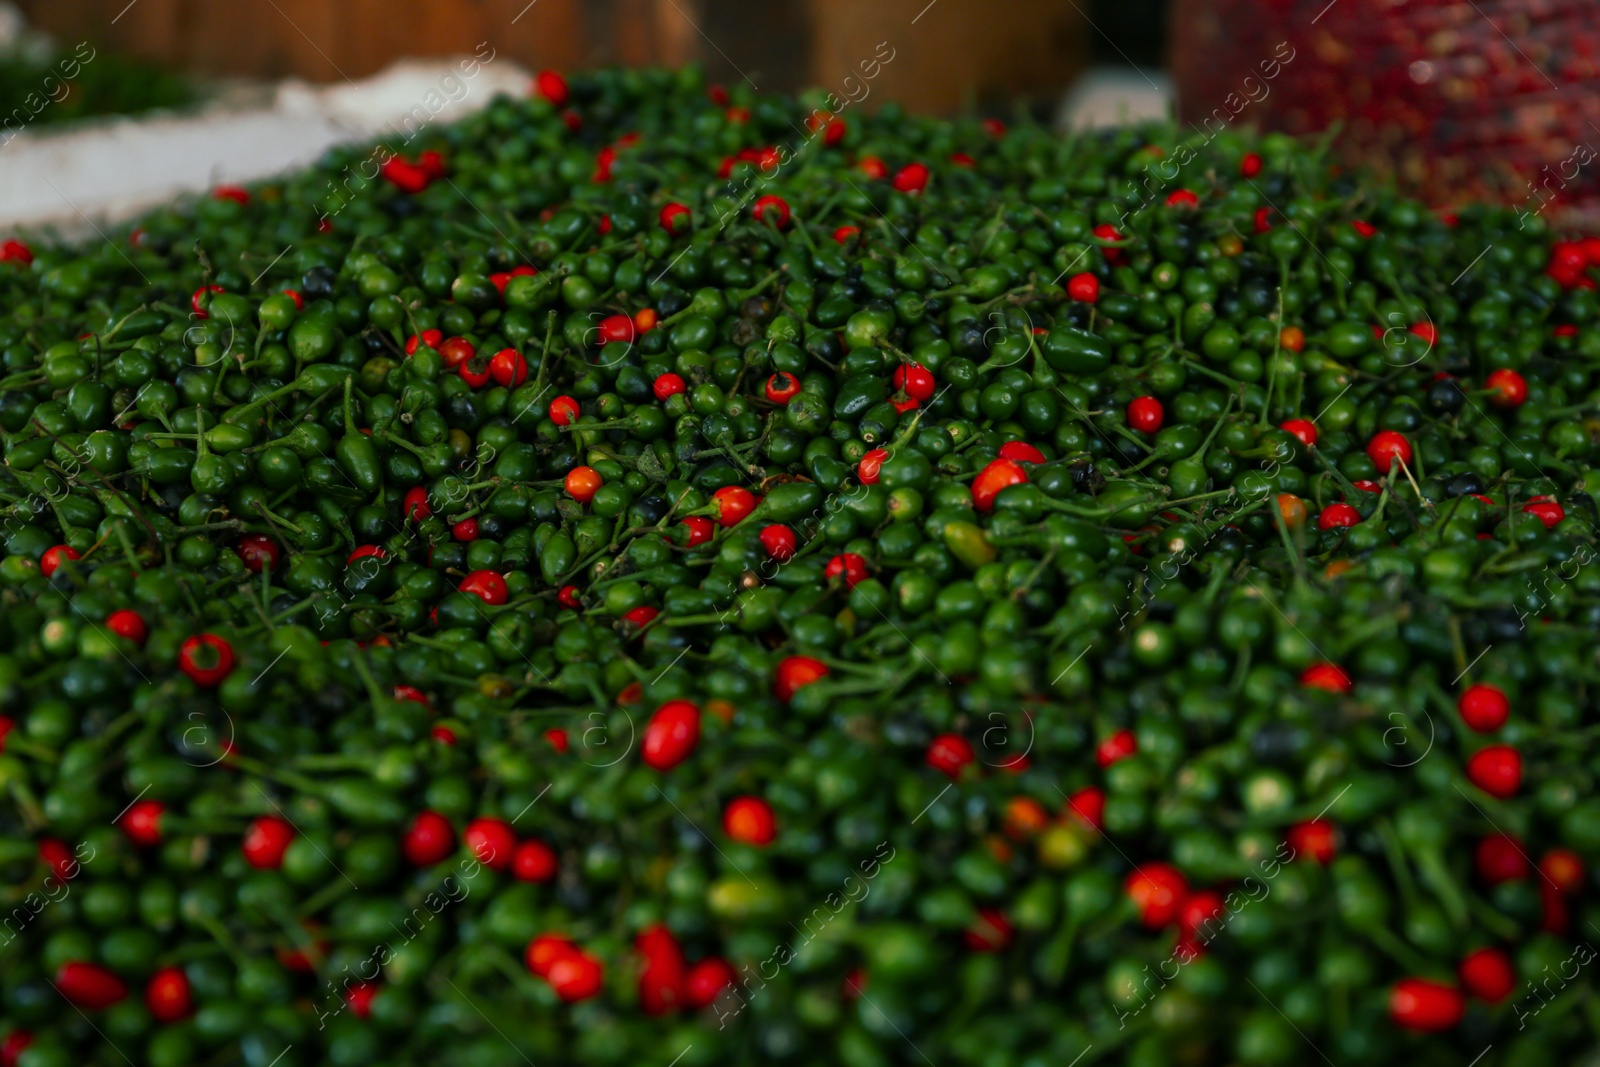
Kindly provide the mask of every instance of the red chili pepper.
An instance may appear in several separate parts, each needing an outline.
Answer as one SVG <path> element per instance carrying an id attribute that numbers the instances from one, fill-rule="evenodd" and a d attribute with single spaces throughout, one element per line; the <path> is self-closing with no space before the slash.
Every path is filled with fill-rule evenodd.
<path id="1" fill-rule="evenodd" d="M 459 591 L 476 595 L 492 606 L 505 604 L 509 596 L 509 590 L 505 579 L 495 571 L 485 569 L 471 572 L 463 579 L 458 587 Z"/>
<path id="2" fill-rule="evenodd" d="M 1127 422 L 1132 429 L 1148 434 L 1153 434 L 1160 429 L 1164 421 L 1164 407 L 1158 399 L 1152 396 L 1141 396 L 1129 402 L 1127 409 Z"/>
<path id="3" fill-rule="evenodd" d="M 459 337 L 453 337 L 434 345 L 441 358 L 443 365 L 446 369 L 457 370 L 476 356 L 476 348 L 469 340 Z"/>
<path id="4" fill-rule="evenodd" d="M 726 486 L 712 493 L 712 501 L 717 511 L 715 519 L 722 527 L 731 527 L 740 522 L 754 510 L 757 502 L 754 494 L 740 486 Z"/>
<path id="5" fill-rule="evenodd" d="M 973 762 L 975 755 L 972 745 L 963 737 L 957 734 L 947 733 L 934 738 L 927 748 L 924 763 L 953 779 L 957 778 L 964 767 Z"/>
<path id="6" fill-rule="evenodd" d="M 1017 462 L 1006 458 L 997 458 L 986 466 L 973 480 L 971 490 L 975 508 L 981 512 L 989 512 L 993 510 L 996 496 L 1003 490 L 1013 485 L 1028 481 L 1027 474 Z"/>
<path id="7" fill-rule="evenodd" d="M 564 77 L 558 72 L 551 70 L 539 71 L 534 80 L 534 91 L 556 108 L 564 108 L 569 98 L 569 87 Z"/>
<path id="8" fill-rule="evenodd" d="M 242 852 L 248 864 L 258 869 L 277 869 L 281 864 L 285 853 L 296 835 L 291 824 L 280 818 L 265 816 L 254 820 L 247 831 L 241 845 Z"/>
<path id="9" fill-rule="evenodd" d="M 527 361 L 521 353 L 512 348 L 505 348 L 496 353 L 489 361 L 489 374 L 498 385 L 508 388 L 514 388 L 527 380 L 529 373 Z"/>
<path id="10" fill-rule="evenodd" d="M 639 331 L 634 319 L 624 314 L 617 314 L 603 318 L 596 329 L 601 344 L 618 343 L 631 344 L 636 338 Z"/>
<path id="11" fill-rule="evenodd" d="M 151 847 L 160 843 L 162 839 L 162 823 L 165 813 L 165 806 L 160 800 L 139 800 L 129 806 L 116 822 L 130 840 L 142 847 Z"/>
<path id="12" fill-rule="evenodd" d="M 429 176 L 423 168 L 396 155 L 380 165 L 379 172 L 389 182 L 402 192 L 413 195 L 426 189 L 430 182 Z"/>
<path id="13" fill-rule="evenodd" d="M 624 613 L 622 619 L 631 624 L 637 629 L 643 629 L 656 619 L 660 614 L 660 609 L 649 605 L 640 605 Z"/>
<path id="14" fill-rule="evenodd" d="M 926 188 L 930 175 L 929 167 L 919 162 L 913 162 L 895 173 L 891 184 L 894 189 L 901 192 L 912 194 L 921 192 Z"/>
<path id="15" fill-rule="evenodd" d="M 682 523 L 689 531 L 687 547 L 695 547 L 708 542 L 713 538 L 715 531 L 715 525 L 710 518 L 703 516 L 693 516 L 683 519 Z"/>
<path id="16" fill-rule="evenodd" d="M 873 485 L 878 482 L 881 466 L 889 456 L 887 449 L 877 448 L 867 451 L 858 463 L 857 473 L 859 481 L 864 485 Z"/>
<path id="17" fill-rule="evenodd" d="M 1497 833 L 1481 839 L 1475 850 L 1474 857 L 1475 869 L 1481 878 L 1491 886 L 1526 878 L 1530 875 L 1531 865 L 1521 845 L 1514 839 L 1504 834 Z"/>
<path id="18" fill-rule="evenodd" d="M 759 222 L 769 222 L 780 230 L 787 227 L 791 218 L 791 210 L 786 201 L 776 195 L 766 195 L 757 199 L 752 208 L 752 217 Z"/>
<path id="19" fill-rule="evenodd" d="M 46 864 L 57 879 L 63 882 L 72 880 L 81 871 L 81 865 L 75 857 L 73 850 L 63 842 L 53 838 L 42 838 L 39 843 L 39 856 L 42 862 Z"/>
<path id="20" fill-rule="evenodd" d="M 81 559 L 81 554 L 75 549 L 67 545 L 56 545 L 46 550 L 41 556 L 39 563 L 41 573 L 46 577 L 52 576 L 64 563 Z"/>
<path id="21" fill-rule="evenodd" d="M 1368 455 L 1381 473 L 1388 473 L 1396 463 L 1408 465 L 1412 462 L 1412 449 L 1408 440 L 1402 433 L 1386 430 L 1379 432 L 1372 437 L 1367 448 Z"/>
<path id="22" fill-rule="evenodd" d="M 206 285 L 195 290 L 191 297 L 191 307 L 195 317 L 202 320 L 209 319 L 209 313 L 202 305 L 203 300 L 208 302 L 207 298 L 209 293 L 223 293 L 227 291 L 222 287 L 215 285 Z"/>
<path id="23" fill-rule="evenodd" d="M 1177 869 L 1166 863 L 1157 862 L 1141 865 L 1124 882 L 1125 891 L 1139 912 L 1142 924 L 1151 929 L 1159 929 L 1172 923 L 1177 919 L 1184 900 L 1189 894 L 1188 883 Z"/>
<path id="24" fill-rule="evenodd" d="M 0 263 L 9 262 L 17 262 L 26 266 L 32 264 L 34 258 L 30 248 L 24 242 L 11 237 L 0 244 Z"/>
<path id="25" fill-rule="evenodd" d="M 85 1011 L 99 1011 L 119 1002 L 127 996 L 127 988 L 121 979 L 108 969 L 97 964 L 80 961 L 69 961 L 61 965 L 56 971 L 53 982 L 58 992 L 76 1007 Z"/>
<path id="26" fill-rule="evenodd" d="M 1492 391 L 1489 400 L 1493 406 L 1503 409 L 1511 409 L 1521 406 L 1528 398 L 1528 385 L 1524 377 L 1514 370 L 1502 368 L 1491 373 L 1485 381 L 1485 387 Z"/>
<path id="27" fill-rule="evenodd" d="M 419 485 L 408 490 L 403 499 L 403 513 L 407 519 L 421 522 L 430 517 L 432 512 L 428 504 L 427 490 Z"/>
<path id="28" fill-rule="evenodd" d="M 1514 795 L 1520 787 L 1522 778 L 1522 758 L 1516 748 L 1506 745 L 1494 745 L 1482 749 L 1469 758 L 1465 769 L 1469 780 L 1489 794 L 1504 800 Z"/>
<path id="29" fill-rule="evenodd" d="M 1337 665 L 1329 662 L 1315 663 L 1303 671 L 1300 677 L 1300 683 L 1303 688 L 1316 689 L 1338 694 L 1349 693 L 1353 687 L 1353 683 L 1347 672 Z"/>
<path id="30" fill-rule="evenodd" d="M 280 558 L 280 547 L 271 539 L 262 535 L 247 535 L 240 540 L 235 550 L 247 569 L 252 573 L 261 573 L 263 569 L 275 571 Z"/>
<path id="31" fill-rule="evenodd" d="M 543 841 L 532 839 L 517 844 L 512 855 L 511 870 L 514 878 L 521 881 L 544 883 L 552 881 L 558 872 L 559 860 L 556 851 Z"/>
<path id="32" fill-rule="evenodd" d="M 1336 830 L 1332 823 L 1323 819 L 1315 818 L 1297 823 L 1291 827 L 1286 836 L 1286 841 L 1298 856 L 1308 856 L 1324 866 L 1331 862 L 1336 853 Z"/>
<path id="33" fill-rule="evenodd" d="M 579 401 L 569 396 L 561 395 L 551 401 L 548 410 L 549 417 L 556 426 L 561 427 L 569 425 L 577 419 L 580 413 Z"/>
<path id="34" fill-rule="evenodd" d="M 1319 438 L 1319 434 L 1313 422 L 1303 419 L 1290 419 L 1281 424 L 1280 429 L 1289 433 L 1307 447 L 1315 446 Z"/>
<path id="35" fill-rule="evenodd" d="M 681 945 L 665 924 L 656 923 L 643 930 L 634 943 L 646 962 L 639 976 L 639 995 L 641 1007 L 647 1015 L 664 1015 L 682 1007 L 685 999 L 684 984 L 687 965 Z"/>
<path id="36" fill-rule="evenodd" d="M 191 986 L 183 969 L 179 967 L 165 967 L 155 972 L 147 983 L 145 991 L 145 1003 L 152 1017 L 159 1023 L 170 1024 L 186 1018 L 193 1011 L 193 1002 Z"/>
<path id="37" fill-rule="evenodd" d="M 370 1017 L 373 1002 L 380 990 L 377 984 L 358 980 L 347 987 L 345 998 L 346 1003 L 355 1017 L 363 1019 Z"/>
<path id="38" fill-rule="evenodd" d="M 226 678 L 234 666 L 235 656 L 231 644 L 215 634 L 205 633 L 187 638 L 179 648 L 178 667 L 201 688 L 215 688 Z"/>
<path id="39" fill-rule="evenodd" d="M 824 573 L 827 579 L 841 578 L 847 590 L 852 589 L 869 576 L 867 561 L 861 556 L 854 553 L 843 553 L 833 557 L 826 566 Z"/>
<path id="40" fill-rule="evenodd" d="M 1068 809 L 1074 816 L 1097 831 L 1103 828 L 1103 815 L 1106 799 L 1105 791 L 1095 786 L 1087 786 L 1073 793 L 1068 800 Z"/>
<path id="41" fill-rule="evenodd" d="M 482 864 L 494 870 L 507 871 L 513 864 L 516 845 L 515 834 L 510 824 L 501 819 L 492 817 L 480 817 L 469 823 L 463 834 L 463 840 L 469 852 Z"/>
<path id="42" fill-rule="evenodd" d="M 1115 732 L 1097 746 L 1095 754 L 1097 762 L 1101 768 L 1107 768 L 1123 759 L 1135 755 L 1138 751 L 1138 744 L 1135 735 L 1127 729 L 1122 729 Z"/>
<path id="43" fill-rule="evenodd" d="M 1046 462 L 1046 456 L 1036 447 L 1028 443 L 1020 441 L 1011 441 L 1002 445 L 998 451 L 998 457 L 1021 463 L 1032 463 L 1037 464 Z"/>
<path id="44" fill-rule="evenodd" d="M 895 388 L 906 393 L 910 397 L 920 401 L 927 401 L 935 395 L 937 382 L 932 372 L 920 364 L 899 364 L 895 369 L 891 378 Z"/>
<path id="45" fill-rule="evenodd" d="M 1126 239 L 1113 225 L 1107 223 L 1098 225 L 1092 231 L 1093 235 L 1099 239 L 1120 242 Z M 1107 263 L 1113 266 L 1118 266 L 1126 263 L 1126 254 L 1121 248 L 1108 247 L 1101 250 Z"/>
<path id="46" fill-rule="evenodd" d="M 457 367 L 457 374 L 474 390 L 481 389 L 488 385 L 492 379 L 491 364 L 493 357 L 487 357 L 481 354 L 477 354 Z"/>
<path id="47" fill-rule="evenodd" d="M 659 771 L 666 771 L 678 765 L 692 753 L 700 737 L 700 709 L 688 700 L 671 700 L 660 706 L 654 714 L 643 732 L 641 754 L 645 764 Z"/>
<path id="48" fill-rule="evenodd" d="M 812 684 L 826 677 L 831 673 L 828 667 L 820 661 L 810 657 L 797 655 L 788 657 L 781 661 L 776 669 L 774 679 L 774 692 L 779 700 L 788 703 L 799 689 Z"/>
<path id="49" fill-rule="evenodd" d="M 1344 502 L 1330 503 L 1317 517 L 1318 530 L 1325 530 L 1355 526 L 1363 520 L 1360 512 L 1353 506 Z"/>
<path id="50" fill-rule="evenodd" d="M 1406 1029 L 1427 1032 L 1436 1032 L 1454 1028 L 1461 1020 L 1464 1013 L 1464 998 L 1458 990 L 1438 982 L 1419 978 L 1406 978 L 1398 982 L 1391 991 L 1389 1002 L 1390 1016 L 1396 1024 Z"/>
<path id="51" fill-rule="evenodd" d="M 652 390 L 657 399 L 664 402 L 672 396 L 684 393 L 688 387 L 682 377 L 675 373 L 667 372 L 657 377 L 652 386 Z"/>
<path id="52" fill-rule="evenodd" d="M 710 1006 L 725 988 L 732 986 L 737 978 L 730 964 L 720 958 L 710 957 L 694 963 L 685 974 L 684 985 L 685 1004 L 690 1008 L 696 1010 Z"/>
<path id="53" fill-rule="evenodd" d="M 786 562 L 792 558 L 797 549 L 798 541 L 796 534 L 786 525 L 775 524 L 764 527 L 758 538 L 769 557 L 779 562 Z"/>
<path id="54" fill-rule="evenodd" d="M 1498 1003 L 1510 995 L 1516 984 L 1515 972 L 1510 959 L 1504 952 L 1495 948 L 1482 948 L 1468 955 L 1461 963 L 1458 972 L 1462 986 L 1468 994 L 1491 1003 Z"/>
<path id="55" fill-rule="evenodd" d="M 659 225 L 670 235 L 675 236 L 687 230 L 692 224 L 692 214 L 688 206 L 675 202 L 664 205 L 659 214 Z"/>
<path id="56" fill-rule="evenodd" d="M 602 991 L 604 980 L 604 969 L 599 960 L 585 953 L 577 952 L 556 960 L 549 969 L 547 980 L 560 999 L 566 1003 L 575 1003 L 594 997 Z"/>
<path id="57" fill-rule="evenodd" d="M 404 348 L 407 355 L 414 355 L 419 347 L 426 347 L 437 351 L 444 338 L 442 331 L 435 329 L 426 329 L 419 335 L 411 335 L 406 341 Z"/>
<path id="58" fill-rule="evenodd" d="M 577 954 L 577 947 L 570 939 L 558 934 L 540 934 L 531 939 L 525 951 L 525 961 L 530 972 L 542 978 L 547 978 L 553 965 L 558 961 Z"/>
<path id="59" fill-rule="evenodd" d="M 393 696 L 397 699 L 420 703 L 431 710 L 431 703 L 423 692 L 415 687 L 408 685 L 395 685 L 392 690 Z"/>
<path id="60" fill-rule="evenodd" d="M 1211 890 L 1200 890 L 1189 895 L 1184 899 L 1177 915 L 1177 922 L 1180 939 L 1189 944 L 1191 949 L 1203 949 L 1204 945 L 1220 926 L 1219 916 L 1225 921 L 1227 910 L 1223 896 Z M 1215 924 L 1208 928 L 1207 922 Z"/>
<path id="61" fill-rule="evenodd" d="M 979 908 L 973 925 L 963 932 L 963 942 L 968 949 L 974 952 L 990 953 L 1002 951 L 1010 945 L 1013 937 L 1013 927 L 1002 912 L 993 908 Z"/>
<path id="62" fill-rule="evenodd" d="M 1581 889 L 1585 878 L 1585 869 L 1583 860 L 1575 851 L 1563 848 L 1553 848 L 1547 852 L 1540 862 L 1539 869 L 1544 878 L 1553 885 L 1556 890 L 1563 894 L 1572 894 Z"/>
<path id="63" fill-rule="evenodd" d="M 451 854 L 455 847 L 455 836 L 453 828 L 443 816 L 431 810 L 424 810 L 414 818 L 402 836 L 402 851 L 408 862 L 417 867 L 431 866 L 440 862 Z"/>
<path id="64" fill-rule="evenodd" d="M 733 799 L 724 810 L 723 827 L 727 836 L 736 841 L 758 847 L 769 845 L 777 836 L 777 827 L 775 815 L 771 807 L 764 799 L 753 796 L 741 796 Z"/>
<path id="65" fill-rule="evenodd" d="M 1552 528 L 1561 522 L 1565 517 L 1565 511 L 1559 503 L 1547 497 L 1536 497 L 1520 509 L 1525 513 L 1534 515 L 1539 518 L 1546 528 Z"/>
<path id="66" fill-rule="evenodd" d="M 785 405 L 801 392 L 799 380 L 787 372 L 778 372 L 768 377 L 764 391 L 768 400 L 776 404 Z"/>

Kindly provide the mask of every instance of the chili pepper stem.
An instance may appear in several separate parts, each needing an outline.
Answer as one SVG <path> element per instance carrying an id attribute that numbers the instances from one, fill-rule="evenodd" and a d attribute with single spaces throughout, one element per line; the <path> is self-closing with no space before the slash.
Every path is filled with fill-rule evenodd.
<path id="1" fill-rule="evenodd" d="M 1426 973 L 1430 968 L 1430 962 L 1383 926 L 1364 927 L 1361 932 L 1378 948 L 1410 973 Z"/>
<path id="2" fill-rule="evenodd" d="M 1303 584 L 1307 579 L 1303 556 L 1300 548 L 1291 532 L 1281 507 L 1273 507 L 1271 511 L 1278 531 L 1286 552 L 1292 562 L 1298 582 Z"/>
<path id="3" fill-rule="evenodd" d="M 211 915 L 198 912 L 188 916 L 188 920 L 207 932 L 213 939 L 227 954 L 237 968 L 243 969 L 249 967 L 249 957 L 241 951 L 226 927 Z"/>
<path id="4" fill-rule="evenodd" d="M 353 891 L 351 884 L 343 877 L 334 879 L 317 891 L 308 896 L 296 909 L 296 914 L 303 918 L 316 915 L 348 893 Z"/>

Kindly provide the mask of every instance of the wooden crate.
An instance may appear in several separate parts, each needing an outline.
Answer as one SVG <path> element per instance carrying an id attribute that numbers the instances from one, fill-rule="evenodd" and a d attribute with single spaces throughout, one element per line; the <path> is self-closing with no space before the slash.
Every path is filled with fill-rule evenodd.
<path id="1" fill-rule="evenodd" d="M 472 53 L 485 40 L 498 54 L 533 68 L 572 69 L 618 63 L 636 65 L 702 62 L 713 76 L 725 81 L 746 78 L 763 89 L 790 91 L 810 85 L 859 94 L 863 62 L 876 71 L 864 107 L 894 98 L 920 111 L 950 112 L 977 104 L 990 105 L 1024 94 L 1046 100 L 1067 87 L 1086 55 L 1085 22 L 1075 0 L 771 0 L 756 5 L 739 0 L 432 0 L 234 0 L 208 3 L 171 0 L 20 0 L 30 21 L 68 42 L 82 39 L 212 76 L 297 77 L 320 82 L 362 78 L 399 57 Z M 892 61 L 872 68 L 873 59 L 892 53 Z"/>

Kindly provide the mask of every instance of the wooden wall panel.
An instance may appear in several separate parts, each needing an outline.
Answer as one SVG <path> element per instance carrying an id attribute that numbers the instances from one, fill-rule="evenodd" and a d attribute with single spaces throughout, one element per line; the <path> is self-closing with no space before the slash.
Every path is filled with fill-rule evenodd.
<path id="1" fill-rule="evenodd" d="M 1082 16 L 1072 0 L 881 0 L 866 4 L 848 0 L 809 0 L 809 36 L 813 45 L 807 81 L 845 95 L 840 82 L 849 75 L 861 79 L 861 62 L 871 61 L 880 43 L 895 56 L 871 83 L 865 107 L 893 98 L 918 111 L 947 113 L 977 104 L 993 105 L 1027 92 L 1047 98 L 1065 88 L 1083 65 L 1087 40 Z"/>
<path id="2" fill-rule="evenodd" d="M 500 54 L 531 66 L 575 67 L 585 65 L 589 52 L 580 0 L 449 0 L 149 0 L 138 0 L 129 8 L 126 0 L 22 0 L 21 6 L 31 22 L 65 40 L 87 38 L 122 51 L 215 76 L 237 75 L 264 78 L 295 76 L 319 82 L 362 78 L 405 55 L 432 56 L 471 53 L 485 40 Z"/>
<path id="3" fill-rule="evenodd" d="M 692 60 L 702 62 L 712 77 L 729 83 L 744 76 L 763 89 L 791 90 L 813 84 L 837 90 L 884 44 L 895 56 L 872 83 L 867 107 L 894 97 L 917 109 L 946 112 L 1027 93 L 1050 94 L 1065 88 L 1086 54 L 1083 19 L 1073 0 L 668 0 L 133 0 L 20 0 L 29 19 L 65 40 L 83 39 L 208 74 L 277 78 L 291 75 L 323 83 L 368 76 L 398 57 L 471 53 L 485 40 L 501 55 L 534 68 L 574 69 L 614 63 L 678 65 Z"/>
<path id="4" fill-rule="evenodd" d="M 705 0 L 698 21 L 702 59 L 710 76 L 729 84 L 748 78 L 757 88 L 787 90 L 808 84 L 816 41 L 809 35 L 808 0 L 771 0 L 757 5 L 739 0 Z"/>
<path id="5" fill-rule="evenodd" d="M 332 45 L 338 38 L 338 6 L 310 0 L 247 0 L 225 4 L 189 3 L 182 4 L 182 27 L 189 37 L 183 49 L 183 65 L 217 75 L 260 70 L 275 78 L 295 74 L 326 82 L 339 79 L 341 62 Z M 136 21 L 140 9 L 136 6 L 123 21 Z"/>

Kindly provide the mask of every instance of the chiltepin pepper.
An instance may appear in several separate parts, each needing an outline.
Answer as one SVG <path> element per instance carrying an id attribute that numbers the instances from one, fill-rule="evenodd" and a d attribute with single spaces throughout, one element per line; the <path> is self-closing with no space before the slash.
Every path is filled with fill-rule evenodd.
<path id="1" fill-rule="evenodd" d="M 528 94 L 393 148 L 341 147 L 312 170 L 149 214 L 126 245 L 0 244 L 0 862 L 13 892 L 0 988 L 0 1067 L 136 1063 L 503 1063 L 507 1044 L 574 1062 L 747 1062 L 879 1064 L 904 1059 L 906 1036 L 934 1063 L 1072 1061 L 1093 1046 L 1142 1063 L 1299 1064 L 1308 1040 L 1337 1063 L 1569 1062 L 1597 1042 L 1587 998 L 1600 802 L 1589 797 L 1595 603 L 1600 251 L 1499 211 L 1464 206 L 1451 224 L 1279 137 L 1190 139 L 1158 126 L 1063 142 L 1035 126 L 840 113 L 838 99 L 711 88 L 689 70 L 538 75 Z"/>

